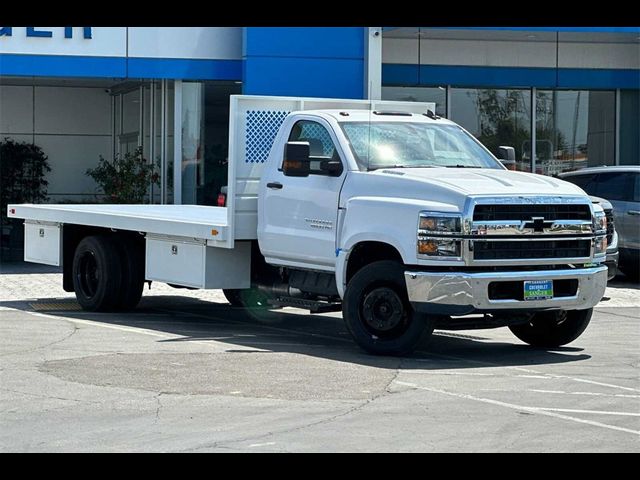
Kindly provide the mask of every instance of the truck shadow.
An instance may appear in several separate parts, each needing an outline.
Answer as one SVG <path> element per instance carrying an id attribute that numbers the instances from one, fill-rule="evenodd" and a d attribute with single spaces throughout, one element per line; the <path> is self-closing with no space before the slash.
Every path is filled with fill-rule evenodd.
<path id="1" fill-rule="evenodd" d="M 248 311 L 223 304 L 181 296 L 144 296 L 136 311 L 124 313 L 97 313 L 81 311 L 72 299 L 40 299 L 36 302 L 14 301 L 0 302 L 0 306 L 26 311 L 37 311 L 69 320 L 80 319 L 106 324 L 141 328 L 177 336 L 153 341 L 169 344 L 215 341 L 229 345 L 226 353 L 289 353 L 380 368 L 429 370 L 510 367 L 520 367 L 581 361 L 592 358 L 578 347 L 567 346 L 551 350 L 538 350 L 523 344 L 513 336 L 513 344 L 496 339 L 495 330 L 454 332 L 436 330 L 428 342 L 411 355 L 401 358 L 369 355 L 358 348 L 346 330 L 340 314 L 310 314 L 298 309 L 264 310 Z"/>

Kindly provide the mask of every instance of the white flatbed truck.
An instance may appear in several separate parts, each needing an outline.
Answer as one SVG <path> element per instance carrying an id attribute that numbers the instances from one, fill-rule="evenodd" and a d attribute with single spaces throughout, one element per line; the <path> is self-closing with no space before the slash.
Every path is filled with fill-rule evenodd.
<path id="1" fill-rule="evenodd" d="M 341 310 L 348 329 L 357 344 L 370 353 L 399 355 L 409 353 L 436 329 L 509 327 L 519 339 L 537 347 L 553 347 L 571 342 L 585 330 L 606 286 L 606 217 L 578 186 L 556 179 L 506 169 L 484 146 L 458 125 L 433 114 L 434 105 L 420 103 L 277 97 L 231 96 L 229 162 L 225 207 L 182 205 L 8 205 L 8 216 L 25 220 L 25 261 L 63 266 L 63 288 L 75 292 L 80 305 L 87 310 L 124 310 L 134 308 L 140 300 L 145 280 L 192 288 L 223 289 L 232 305 L 248 307 L 294 306 L 315 311 Z"/>

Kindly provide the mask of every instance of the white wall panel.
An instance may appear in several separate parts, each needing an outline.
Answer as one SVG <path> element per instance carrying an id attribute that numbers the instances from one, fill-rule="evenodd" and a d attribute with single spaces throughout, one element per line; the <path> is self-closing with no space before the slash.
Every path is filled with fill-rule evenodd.
<path id="1" fill-rule="evenodd" d="M 3 135 L 19 133 L 31 133 L 33 130 L 33 88 L 28 86 L 16 86 L 0 85 L 0 132 Z"/>
<path id="2" fill-rule="evenodd" d="M 382 48 L 382 63 L 411 64 L 418 64 L 418 39 L 387 38 L 389 39 L 383 37 Z"/>
<path id="3" fill-rule="evenodd" d="M 35 143 L 40 146 L 48 156 L 52 171 L 46 176 L 49 182 L 48 189 L 49 194 L 61 194 L 74 193 L 92 194 L 96 192 L 96 183 L 85 173 L 87 168 L 93 168 L 97 166 L 100 154 L 106 158 L 111 158 L 111 136 L 105 136 L 41 135 L 35 135 Z"/>
<path id="4" fill-rule="evenodd" d="M 242 59 L 242 28 L 238 27 L 129 27 L 129 57 L 172 58 L 211 59 Z"/>
<path id="5" fill-rule="evenodd" d="M 35 131 L 39 134 L 56 134 L 111 135 L 110 121 L 111 117 L 111 101 L 109 95 L 101 88 L 36 87 L 35 96 Z"/>
<path id="6" fill-rule="evenodd" d="M 0 36 L 0 53 L 20 54 L 53 55 L 73 55 L 119 57 L 126 56 L 126 27 L 92 27 L 92 39 L 84 39 L 82 27 L 74 27 L 72 39 L 64 38 L 64 27 L 34 27 L 39 31 L 49 31 L 53 34 L 51 38 L 26 37 L 26 27 L 13 27 L 12 36 Z"/>
<path id="7" fill-rule="evenodd" d="M 556 67 L 556 44 L 552 42 L 544 42 L 534 41 L 524 42 L 453 40 L 427 39 L 420 42 L 420 64 L 450 65 L 493 66 L 516 67 Z"/>
<path id="8" fill-rule="evenodd" d="M 640 69 L 640 43 L 586 43 L 560 42 L 558 49 L 559 65 L 560 68 L 599 68 L 622 69 Z"/>

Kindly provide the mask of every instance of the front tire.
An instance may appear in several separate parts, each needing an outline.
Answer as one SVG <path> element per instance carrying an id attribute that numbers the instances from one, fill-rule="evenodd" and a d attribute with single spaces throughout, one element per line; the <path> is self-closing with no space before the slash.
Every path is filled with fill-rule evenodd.
<path id="1" fill-rule="evenodd" d="M 532 346 L 542 348 L 553 348 L 568 344 L 578 338 L 584 331 L 590 322 L 593 313 L 593 309 L 581 310 L 541 312 L 534 315 L 531 320 L 527 323 L 519 325 L 514 325 L 509 327 L 516 337 Z"/>
<path id="2" fill-rule="evenodd" d="M 432 318 L 414 311 L 408 299 L 403 265 L 394 261 L 377 261 L 365 266 L 357 272 L 349 282 L 343 300 L 343 315 L 346 326 L 356 343 L 367 352 L 376 355 L 407 355 L 432 334 L 435 323 Z"/>
<path id="3" fill-rule="evenodd" d="M 110 311 L 118 308 L 120 301 L 120 291 L 122 283 L 122 266 L 118 248 L 112 238 L 104 235 L 89 236 L 82 239 L 75 250 L 72 269 L 73 273 L 73 285 L 77 300 L 84 310 L 93 311 Z"/>
<path id="4" fill-rule="evenodd" d="M 232 306 L 236 307 L 240 307 L 248 309 L 266 309 L 270 307 L 268 296 L 257 288 L 250 288 L 248 289 L 223 289 L 223 294 Z"/>

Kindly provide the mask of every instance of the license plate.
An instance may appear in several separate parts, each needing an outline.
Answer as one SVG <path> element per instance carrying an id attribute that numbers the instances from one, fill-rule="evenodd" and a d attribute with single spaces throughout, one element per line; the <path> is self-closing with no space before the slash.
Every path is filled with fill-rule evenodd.
<path id="1" fill-rule="evenodd" d="M 553 298 L 553 280 L 537 280 L 533 281 L 524 281 L 524 301 L 537 300 L 542 300 L 549 299 Z"/>

